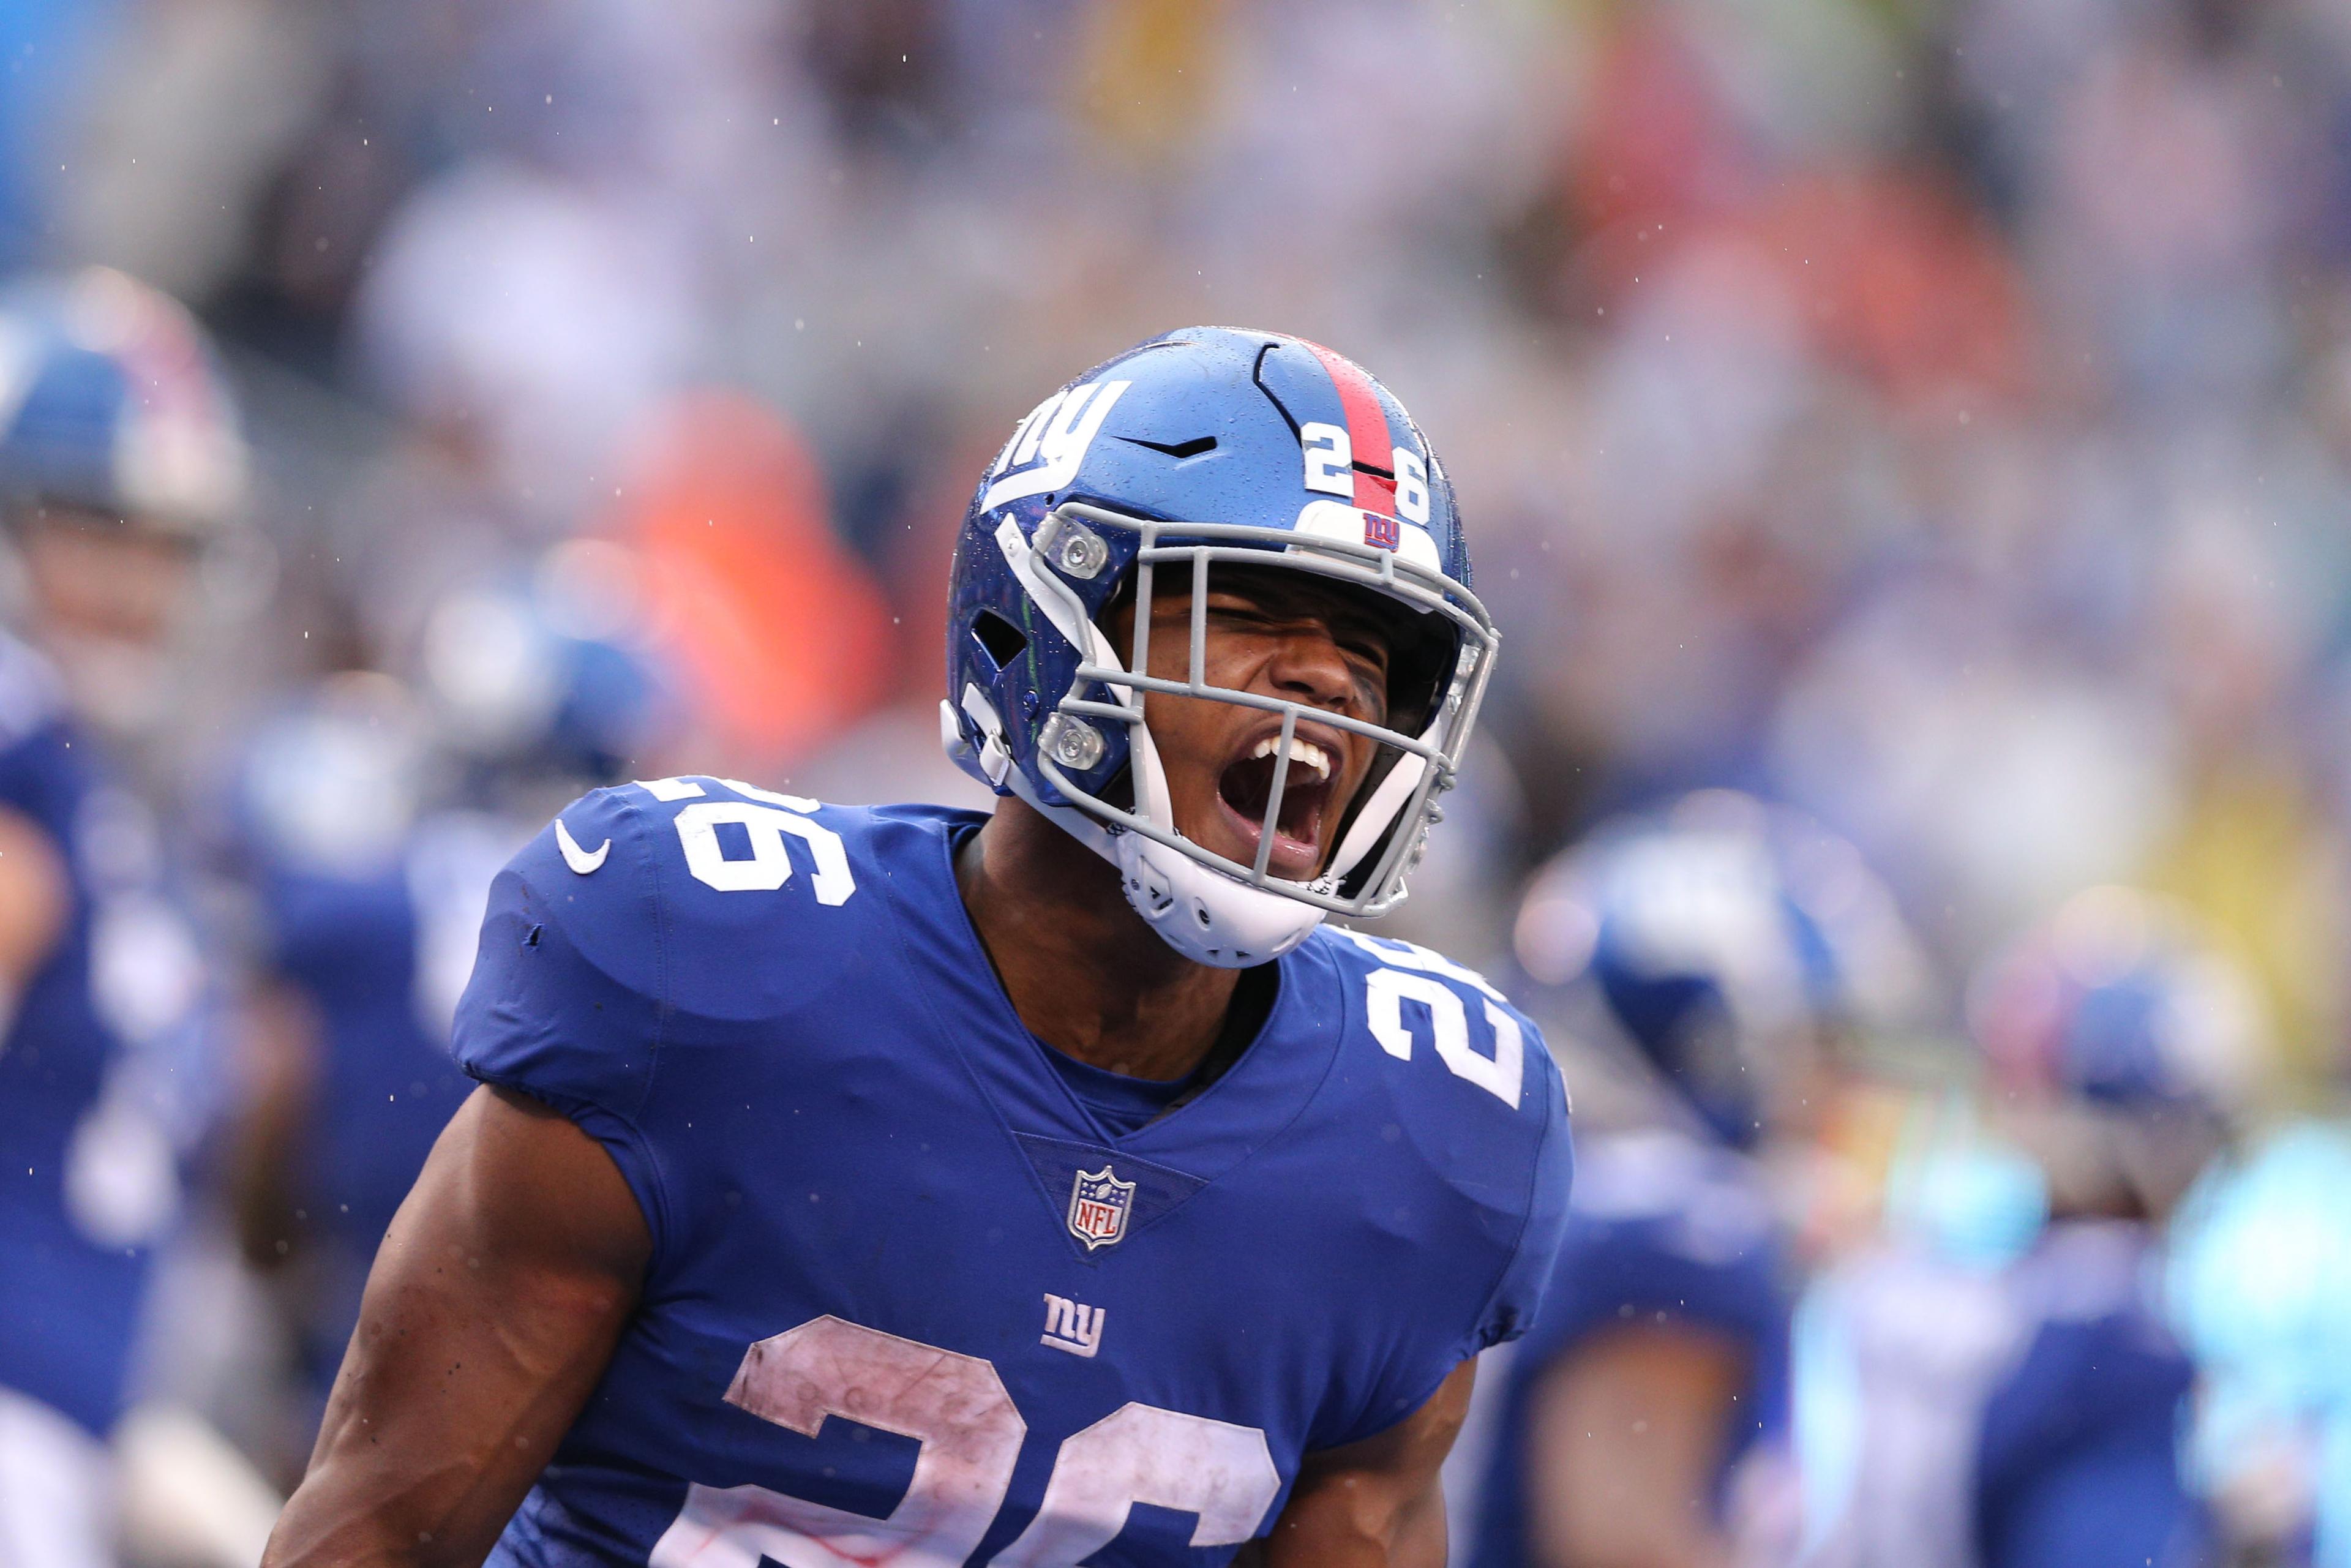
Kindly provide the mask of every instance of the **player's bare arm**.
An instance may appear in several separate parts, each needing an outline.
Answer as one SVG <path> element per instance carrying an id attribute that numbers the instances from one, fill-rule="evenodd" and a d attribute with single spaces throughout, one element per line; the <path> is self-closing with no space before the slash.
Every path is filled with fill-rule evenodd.
<path id="1" fill-rule="evenodd" d="M 1740 1349 L 1718 1333 L 1677 1324 L 1666 1327 L 1621 1329 L 1564 1358 L 1537 1385 L 1528 1433 L 1531 1549 L 1542 1568 L 1726 1568 L 1731 1550 L 1714 1521 L 1711 1497 L 1748 1368 Z"/>
<path id="2" fill-rule="evenodd" d="M 1442 1568 L 1447 1558 L 1446 1511 L 1439 1471 L 1467 1414 L 1475 1375 L 1474 1361 L 1460 1365 L 1421 1409 L 1392 1429 L 1345 1448 L 1308 1456 L 1293 1495 L 1270 1536 L 1236 1562 L 1277 1568 Z"/>
<path id="3" fill-rule="evenodd" d="M 266 1567 L 388 1563 L 469 1567 L 481 1562 L 590 1394 L 634 1303 L 650 1247 L 645 1223 L 611 1157 L 567 1118 L 519 1094 L 480 1088 L 447 1128 L 386 1239 L 371 1278 L 362 1319 L 339 1375 L 305 1481 L 281 1517 L 266 1558 Z"/>

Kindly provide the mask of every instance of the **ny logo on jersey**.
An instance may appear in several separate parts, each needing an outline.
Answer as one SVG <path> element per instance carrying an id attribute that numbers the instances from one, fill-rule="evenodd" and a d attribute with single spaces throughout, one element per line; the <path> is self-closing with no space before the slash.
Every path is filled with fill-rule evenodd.
<path id="1" fill-rule="evenodd" d="M 1045 1330 L 1040 1343 L 1086 1358 L 1093 1357 L 1100 1347 L 1107 1309 L 1092 1307 L 1048 1292 L 1044 1297 L 1047 1311 Z"/>
<path id="2" fill-rule="evenodd" d="M 1067 1221 L 1069 1231 L 1087 1247 L 1088 1251 L 1119 1241 L 1124 1235 L 1137 1184 L 1118 1179 L 1107 1163 L 1098 1173 L 1076 1172 Z"/>

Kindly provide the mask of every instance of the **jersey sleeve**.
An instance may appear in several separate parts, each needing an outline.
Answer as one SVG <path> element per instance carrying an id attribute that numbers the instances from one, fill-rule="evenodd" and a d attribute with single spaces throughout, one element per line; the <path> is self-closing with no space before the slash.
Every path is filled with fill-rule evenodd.
<path id="1" fill-rule="evenodd" d="M 641 1120 L 661 1050 L 669 954 L 659 867 L 648 850 L 645 820 L 622 789 L 605 789 L 572 804 L 516 855 L 493 882 L 473 972 L 455 1015 L 451 1051 L 474 1079 L 529 1095 L 569 1116 L 609 1151 L 643 1208 L 659 1255 L 669 1229 L 661 1162 Z"/>
<path id="2" fill-rule="evenodd" d="M 1471 1026 L 1468 1051 L 1481 1062 L 1515 1057 L 1521 1071 L 1513 1095 L 1494 1087 L 1508 1079 L 1470 1067 L 1473 1078 L 1417 1040 L 1434 1042 L 1435 1013 L 1416 1011 L 1400 1015 L 1416 1045 L 1408 1058 L 1389 1048 L 1374 1060 L 1380 1081 L 1397 1091 L 1378 1113 L 1395 1117 L 1383 1134 L 1383 1146 L 1414 1151 L 1412 1187 L 1367 1182 L 1364 1196 L 1387 1209 L 1416 1256 L 1391 1278 L 1393 1312 L 1379 1316 L 1374 1360 L 1340 1380 L 1345 1392 L 1309 1440 L 1314 1448 L 1342 1448 L 1370 1438 L 1412 1416 L 1466 1360 L 1528 1332 L 1552 1274 L 1567 1217 L 1573 1163 L 1568 1099 L 1556 1064 L 1535 1026 L 1479 977 L 1425 950 L 1393 943 L 1358 945 L 1390 967 L 1408 967 L 1408 979 L 1395 986 L 1408 999 L 1435 998 L 1434 980 L 1459 998 Z M 1363 1042 L 1380 1051 L 1377 1025 Z M 1384 1162 L 1391 1175 L 1405 1161 Z"/>
<path id="3" fill-rule="evenodd" d="M 1532 1021 L 1522 1021 L 1528 1060 L 1537 1070 L 1533 1075 L 1537 1092 L 1544 1096 L 1546 1119 L 1534 1150 L 1525 1223 L 1511 1255 L 1470 1337 L 1461 1345 L 1458 1360 L 1521 1337 L 1535 1321 L 1553 1275 L 1569 1220 L 1573 1158 L 1566 1090 L 1552 1057 Z"/>

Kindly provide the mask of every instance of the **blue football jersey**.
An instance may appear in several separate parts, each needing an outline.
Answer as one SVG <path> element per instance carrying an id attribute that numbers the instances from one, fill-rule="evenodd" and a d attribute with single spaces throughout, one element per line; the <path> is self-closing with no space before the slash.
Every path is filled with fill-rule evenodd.
<path id="1" fill-rule="evenodd" d="M 126 1372 L 153 1246 L 179 1205 L 178 1155 L 207 1114 L 212 1083 L 203 963 L 191 931 L 169 894 L 154 823 L 140 804 L 120 789 L 65 710 L 55 673 L 25 645 L 0 635 L 0 804 L 34 823 L 57 848 L 68 881 L 68 904 L 57 945 L 25 987 L 0 1038 L 0 1385 L 50 1405 L 99 1437 L 109 1432 L 124 1402 Z"/>
<path id="2" fill-rule="evenodd" d="M 1423 949 L 1327 929 L 1280 961 L 1279 996 L 1257 1040 L 1199 1095 L 1123 1136 L 1103 1126 L 1010 1008 L 962 906 L 952 856 L 982 818 L 929 806 L 849 810 L 699 777 L 601 790 L 569 808 L 497 878 L 455 1040 L 469 1071 L 563 1108 L 610 1150 L 644 1210 L 655 1244 L 641 1304 L 602 1381 L 493 1554 L 499 1563 L 648 1563 L 665 1568 L 850 1564 L 1219 1563 L 1271 1524 L 1307 1453 L 1366 1438 L 1412 1414 L 1462 1360 L 1523 1330 L 1551 1270 L 1570 1185 L 1565 1093 L 1536 1030 L 1477 977 Z"/>
<path id="3" fill-rule="evenodd" d="M 2150 1300 L 2149 1235 L 2140 1227 L 2122 1223 L 2062 1222 L 2014 1271 L 2009 1285 L 2027 1329 L 2021 1352 L 1985 1400 L 1976 1449 L 1976 1533 L 1985 1568 L 2098 1568 L 2154 1563 L 2160 1568 L 2186 1568 L 2205 1560 L 2209 1523 L 2181 1476 L 2180 1441 L 2194 1368 Z"/>
<path id="4" fill-rule="evenodd" d="M 1674 1133 L 1649 1131 L 1590 1139 L 1582 1152 L 1567 1234 L 1540 1313 L 1510 1364 L 1479 1508 L 1474 1563 L 1480 1568 L 1512 1568 L 1534 1561 L 1526 1541 L 1527 1434 L 1534 1389 L 1548 1372 L 1579 1350 L 1627 1323 L 1677 1326 L 1709 1333 L 1743 1352 L 1748 1366 L 1724 1448 L 1724 1475 L 1760 1437 L 1784 1427 L 1790 1302 L 1779 1232 L 1755 1167 L 1736 1154 Z"/>
<path id="5" fill-rule="evenodd" d="M 2178 1449 L 2193 1370 L 2152 1301 L 2151 1238 L 2145 1228 L 2121 1221 L 2068 1220 L 2053 1225 L 2030 1253 L 1997 1270 L 1970 1266 L 1913 1248 L 1893 1247 L 1852 1260 L 1817 1283 L 1798 1313 L 1794 1416 L 1807 1511 L 1799 1568 L 1869 1568 L 1889 1561 L 1943 1568 L 2187 1568 L 2206 1562 L 2207 1521 L 2182 1480 Z"/>
<path id="6" fill-rule="evenodd" d="M 491 881 L 524 832 L 484 814 L 447 810 L 412 824 L 381 854 L 353 864 L 306 855 L 290 837 L 256 834 L 254 884 L 266 930 L 266 965 L 307 1001 L 318 1025 L 316 1072 L 293 1184 L 304 1218 L 306 1241 L 322 1261 L 319 1299 L 301 1329 L 306 1362 L 321 1396 L 335 1374 L 356 1319 L 365 1276 L 380 1241 L 444 1126 L 472 1086 L 448 1050 L 451 1020 L 470 967 Z"/>

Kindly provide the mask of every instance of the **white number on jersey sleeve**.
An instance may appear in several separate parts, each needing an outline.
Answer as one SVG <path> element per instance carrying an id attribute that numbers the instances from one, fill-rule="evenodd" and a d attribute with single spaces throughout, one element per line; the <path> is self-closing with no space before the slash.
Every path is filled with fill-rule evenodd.
<path id="1" fill-rule="evenodd" d="M 885 1561 L 909 1568 L 957 1568 L 977 1547 L 1006 1496 L 1027 1427 L 993 1366 L 984 1360 L 929 1346 L 827 1315 L 749 1346 L 726 1396 L 728 1402 L 776 1424 L 813 1437 L 832 1415 L 915 1439 L 922 1445 L 904 1496 L 886 1521 L 852 1513 L 751 1485 L 689 1488 L 685 1506 L 649 1554 L 652 1568 L 759 1568 L 763 1558 L 789 1568 L 853 1568 Z"/>
<path id="2" fill-rule="evenodd" d="M 810 884 L 820 904 L 838 907 L 857 891 L 841 836 L 804 814 L 820 809 L 816 800 L 768 790 L 733 779 L 720 779 L 716 782 L 747 800 L 738 801 L 700 800 L 678 811 L 674 822 L 689 871 L 695 879 L 719 891 L 776 891 L 789 880 L 793 869 L 783 838 L 789 834 L 804 841 L 816 865 Z M 706 790 L 690 779 L 637 781 L 659 800 L 674 801 L 706 796 Z M 744 827 L 752 851 L 748 860 L 728 859 L 715 830 L 725 823 Z"/>
<path id="3" fill-rule="evenodd" d="M 810 820 L 773 807 L 747 802 L 703 801 L 682 809 L 676 818 L 676 828 L 692 875 L 719 891 L 772 891 L 782 887 L 793 873 L 783 838 L 787 833 L 800 838 L 813 853 L 817 868 L 811 884 L 821 905 L 838 906 L 855 892 L 855 884 L 840 836 Z M 748 860 L 728 859 L 715 831 L 725 822 L 744 826 L 753 852 Z"/>
<path id="4" fill-rule="evenodd" d="M 1433 975 L 1381 967 L 1367 975 L 1367 1016 L 1372 1033 L 1389 1055 L 1409 1061 L 1413 1048 L 1413 1032 L 1404 1016 L 1404 1003 L 1410 1000 L 1425 1006 L 1437 1055 L 1454 1074 L 1489 1092 L 1514 1109 L 1520 1104 L 1523 1083 L 1524 1043 L 1517 1020 L 1489 999 L 1483 1000 L 1484 1015 L 1495 1039 L 1492 1056 L 1481 1055 L 1470 1043 L 1468 1020 L 1460 994 Z"/>
<path id="5" fill-rule="evenodd" d="M 1192 1547 L 1234 1544 L 1252 1538 L 1280 1490 L 1280 1479 L 1262 1431 L 1132 1402 L 1062 1442 L 1039 1513 L 1021 1535 L 993 1560 L 990 1568 L 1072 1568 L 1119 1536 L 1135 1502 L 1197 1514 Z"/>

